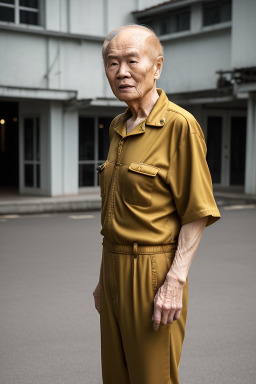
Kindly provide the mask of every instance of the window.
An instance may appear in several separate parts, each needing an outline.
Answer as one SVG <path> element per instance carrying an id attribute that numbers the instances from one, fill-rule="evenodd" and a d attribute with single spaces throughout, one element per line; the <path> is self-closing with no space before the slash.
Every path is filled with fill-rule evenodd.
<path id="1" fill-rule="evenodd" d="M 39 117 L 29 117 L 23 119 L 24 133 L 24 141 L 23 139 L 24 147 L 24 183 L 25 187 L 36 188 L 40 188 L 40 167 L 41 169 L 40 162 L 40 122 Z"/>
<path id="2" fill-rule="evenodd" d="M 109 127 L 113 118 L 105 117 L 96 118 L 90 117 L 79 117 L 79 163 L 78 167 L 79 177 L 79 187 L 98 186 L 99 182 L 98 178 L 97 167 L 105 161 L 107 157 L 109 146 Z"/>
<path id="3" fill-rule="evenodd" d="M 207 26 L 221 23 L 226 22 L 231 20 L 231 1 L 229 0 L 221 0 L 217 1 L 212 1 L 207 3 L 207 1 L 203 6 L 203 26 Z"/>
<path id="4" fill-rule="evenodd" d="M 140 24 L 146 25 L 150 27 L 154 30 L 157 35 L 165 35 L 185 31 L 190 30 L 190 8 L 185 8 L 174 12 L 168 13 L 164 15 L 158 15 L 154 20 L 150 19 L 139 19 Z"/>
<path id="5" fill-rule="evenodd" d="M 42 25 L 42 6 L 43 0 L 0 0 L 0 21 L 11 22 L 16 24 L 20 24 L 37 25 L 37 26 Z"/>

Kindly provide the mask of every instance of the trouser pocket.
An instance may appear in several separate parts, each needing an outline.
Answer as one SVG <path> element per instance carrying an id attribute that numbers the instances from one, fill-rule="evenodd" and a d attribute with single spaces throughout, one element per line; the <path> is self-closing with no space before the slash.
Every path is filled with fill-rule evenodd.
<path id="1" fill-rule="evenodd" d="M 170 268 L 174 258 L 175 254 L 175 250 L 172 251 L 155 254 L 151 254 L 150 256 L 151 262 L 151 274 L 152 288 L 154 297 L 160 287 L 164 282 L 166 278 L 166 276 Z"/>
<path id="2" fill-rule="evenodd" d="M 103 248 L 103 262 L 102 279 L 106 291 L 110 296 L 113 300 L 117 298 L 118 294 L 117 284 L 116 277 L 116 265 L 115 254 L 110 252 L 107 250 Z"/>

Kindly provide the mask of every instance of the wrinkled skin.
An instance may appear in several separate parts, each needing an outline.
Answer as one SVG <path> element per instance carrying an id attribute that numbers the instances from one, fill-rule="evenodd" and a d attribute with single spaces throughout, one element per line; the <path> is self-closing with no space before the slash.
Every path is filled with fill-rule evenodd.
<path id="1" fill-rule="evenodd" d="M 160 324 L 164 325 L 171 324 L 176 320 L 178 320 L 182 309 L 182 300 L 183 290 L 191 263 L 197 249 L 205 227 L 207 223 L 208 217 L 204 217 L 192 221 L 182 226 L 179 234 L 178 245 L 172 265 L 167 275 L 163 285 L 158 290 L 154 299 L 154 312 L 152 317 L 153 325 L 153 329 L 157 332 Z"/>

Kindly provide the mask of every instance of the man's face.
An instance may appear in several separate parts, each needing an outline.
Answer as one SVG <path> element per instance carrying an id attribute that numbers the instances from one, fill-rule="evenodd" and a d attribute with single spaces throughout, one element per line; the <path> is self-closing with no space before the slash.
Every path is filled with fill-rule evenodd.
<path id="1" fill-rule="evenodd" d="M 135 100 L 142 100 L 144 96 L 154 88 L 156 78 L 155 73 L 157 69 L 152 59 L 149 42 L 147 34 L 138 33 L 132 29 L 132 30 L 121 31 L 110 43 L 106 61 L 106 66 L 105 70 L 109 83 L 114 94 L 119 100 L 127 102 Z"/>

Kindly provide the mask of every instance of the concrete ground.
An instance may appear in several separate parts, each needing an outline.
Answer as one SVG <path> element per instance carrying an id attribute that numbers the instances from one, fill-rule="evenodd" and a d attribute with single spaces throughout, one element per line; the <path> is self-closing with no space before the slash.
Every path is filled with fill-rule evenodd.
<path id="1" fill-rule="evenodd" d="M 0 217 L 0 306 L 1 310 L 0 323 L 0 384 L 101 384 L 99 315 L 95 309 L 92 293 L 97 283 L 101 258 L 100 211 L 92 211 L 87 213 L 83 212 Z M 256 264 L 256 210 L 253 205 L 221 206 L 222 219 L 206 229 L 189 272 L 189 304 L 185 338 L 180 366 L 180 384 L 254 384 L 256 373 L 255 365 L 256 347 L 256 308 L 255 304 L 256 286 L 255 272 Z"/>

